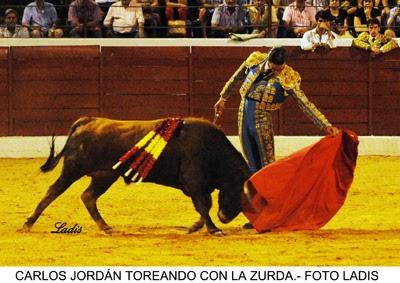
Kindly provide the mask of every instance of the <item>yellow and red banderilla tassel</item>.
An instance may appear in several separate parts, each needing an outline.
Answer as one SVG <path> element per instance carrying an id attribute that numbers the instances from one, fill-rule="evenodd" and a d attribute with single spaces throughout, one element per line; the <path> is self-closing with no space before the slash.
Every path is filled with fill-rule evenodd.
<path id="1" fill-rule="evenodd" d="M 124 174 L 125 177 L 129 177 L 134 171 L 135 173 L 131 179 L 133 182 L 138 179 L 137 185 L 148 175 L 166 146 L 168 142 L 172 137 L 178 127 L 182 124 L 183 120 L 179 118 L 169 118 L 158 124 L 152 131 L 151 131 L 142 138 L 138 143 L 122 156 L 116 164 L 112 167 L 115 171 L 122 164 L 133 158 L 128 170 Z"/>

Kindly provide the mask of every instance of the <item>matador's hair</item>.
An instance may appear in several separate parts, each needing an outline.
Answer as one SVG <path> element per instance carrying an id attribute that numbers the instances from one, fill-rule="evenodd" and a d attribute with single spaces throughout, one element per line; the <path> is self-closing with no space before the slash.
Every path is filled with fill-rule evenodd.
<path id="1" fill-rule="evenodd" d="M 273 63 L 277 65 L 281 65 L 284 64 L 288 56 L 287 57 L 287 52 L 284 47 L 275 47 L 271 49 L 268 55 L 268 61 Z"/>

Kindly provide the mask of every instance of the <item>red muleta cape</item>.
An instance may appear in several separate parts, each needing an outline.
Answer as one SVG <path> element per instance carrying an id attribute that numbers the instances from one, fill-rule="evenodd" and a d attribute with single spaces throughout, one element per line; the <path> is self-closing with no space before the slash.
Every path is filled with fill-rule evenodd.
<path id="1" fill-rule="evenodd" d="M 252 194 L 251 200 L 253 207 L 249 207 L 248 200 L 244 200 L 243 205 L 244 214 L 258 232 L 275 231 L 310 230 L 319 229 L 329 221 L 337 212 L 343 204 L 353 179 L 357 156 L 358 137 L 355 133 L 348 130 L 342 130 L 336 137 L 326 136 L 316 143 L 292 154 L 265 167 L 253 175 L 247 183 L 249 189 Z"/>

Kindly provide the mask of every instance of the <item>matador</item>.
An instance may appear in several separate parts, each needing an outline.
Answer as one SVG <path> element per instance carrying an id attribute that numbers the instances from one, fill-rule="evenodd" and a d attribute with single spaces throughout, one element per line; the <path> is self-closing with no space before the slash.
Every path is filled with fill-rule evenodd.
<path id="1" fill-rule="evenodd" d="M 279 109 L 288 96 L 291 96 L 304 113 L 322 130 L 331 135 L 337 135 L 340 131 L 331 124 L 325 116 L 318 110 L 314 104 L 310 102 L 300 87 L 301 79 L 299 73 L 285 63 L 287 58 L 287 51 L 282 47 L 272 48 L 269 53 L 253 52 L 241 65 L 225 85 L 220 93 L 220 97 L 214 107 L 216 116 L 221 115 L 226 102 L 233 92 L 237 83 L 241 83 L 240 91 L 241 99 L 238 115 L 238 122 L 239 136 L 243 151 L 249 165 L 251 172 L 255 173 L 263 167 L 275 161 L 274 136 L 272 118 L 272 112 Z"/>

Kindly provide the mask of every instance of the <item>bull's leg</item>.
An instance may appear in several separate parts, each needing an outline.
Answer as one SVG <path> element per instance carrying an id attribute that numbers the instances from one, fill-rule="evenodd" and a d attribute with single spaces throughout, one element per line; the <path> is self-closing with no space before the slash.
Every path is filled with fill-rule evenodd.
<path id="1" fill-rule="evenodd" d="M 193 232 L 197 230 L 201 228 L 203 226 L 200 226 L 202 220 L 204 222 L 206 226 L 208 231 L 210 234 L 219 236 L 223 235 L 222 231 L 218 228 L 216 227 L 211 218 L 209 215 L 209 212 L 211 208 L 212 202 L 211 195 L 207 193 L 202 194 L 198 193 L 199 194 L 192 195 L 192 201 L 194 205 L 196 210 L 201 216 L 201 217 L 200 221 L 196 222 L 189 230 L 189 232 Z M 205 190 L 197 190 L 200 192 L 205 192 Z"/>
<path id="2" fill-rule="evenodd" d="M 204 221 L 203 217 L 199 217 L 201 218 L 190 227 L 188 232 L 191 233 L 195 232 L 199 230 L 205 225 L 205 221 Z"/>
<path id="3" fill-rule="evenodd" d="M 104 231 L 105 233 L 110 234 L 112 233 L 112 229 L 104 220 L 100 214 L 98 210 L 96 202 L 99 197 L 108 190 L 108 189 L 119 177 L 118 173 L 111 171 L 101 171 L 91 174 L 92 179 L 90 184 L 88 188 L 82 193 L 81 198 L 89 213 L 100 229 Z"/>
<path id="4" fill-rule="evenodd" d="M 56 180 L 54 184 L 51 185 L 46 194 L 41 201 L 40 201 L 32 215 L 26 219 L 28 220 L 23 225 L 22 231 L 29 231 L 45 209 L 59 196 L 66 191 L 67 188 L 80 177 L 73 178 L 69 177 L 63 172 L 60 177 Z"/>

